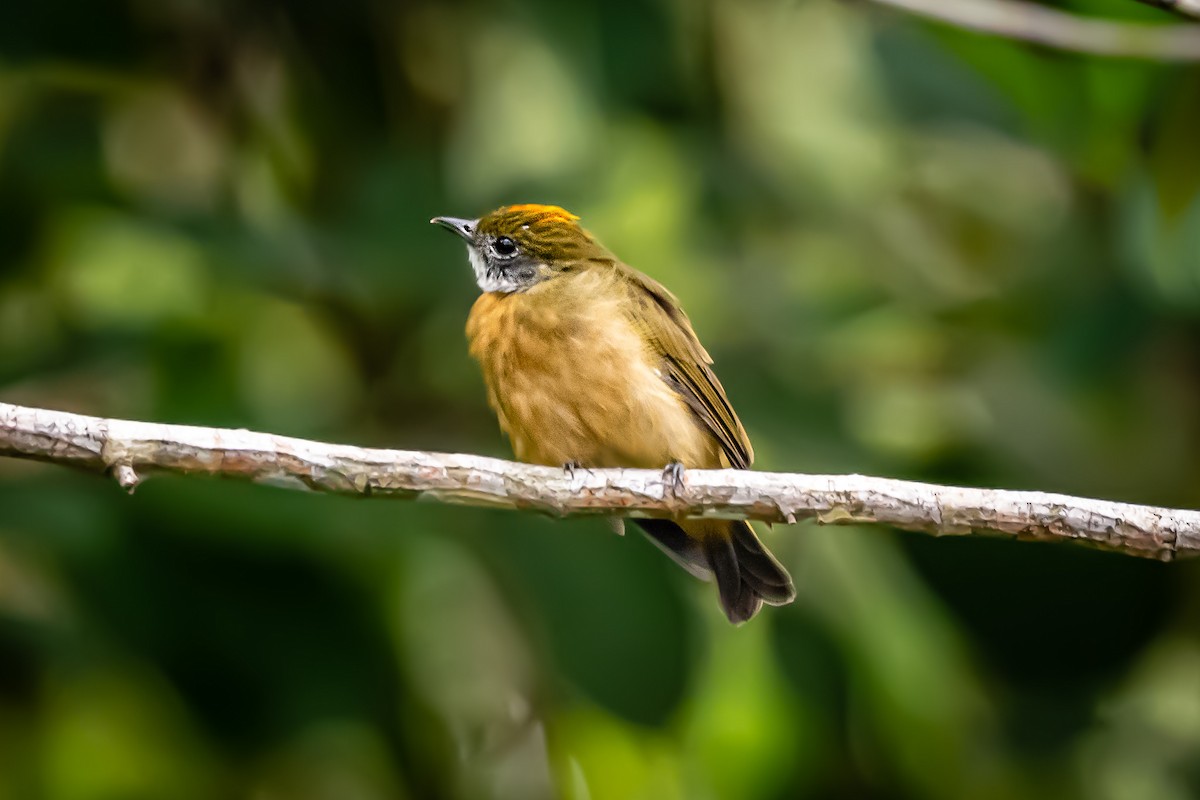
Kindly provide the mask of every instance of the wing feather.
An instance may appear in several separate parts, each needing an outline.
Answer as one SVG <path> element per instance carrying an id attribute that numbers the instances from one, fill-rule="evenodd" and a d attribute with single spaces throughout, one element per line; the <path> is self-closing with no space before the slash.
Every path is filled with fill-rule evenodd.
<path id="1" fill-rule="evenodd" d="M 664 379 L 678 394 L 719 443 L 731 466 L 740 469 L 748 469 L 753 460 L 753 450 L 746 433 L 711 367 L 712 359 L 699 341 L 688 318 L 676 298 L 663 285 L 625 265 L 619 265 L 633 301 L 632 307 L 639 310 L 631 320 L 662 359 Z"/>

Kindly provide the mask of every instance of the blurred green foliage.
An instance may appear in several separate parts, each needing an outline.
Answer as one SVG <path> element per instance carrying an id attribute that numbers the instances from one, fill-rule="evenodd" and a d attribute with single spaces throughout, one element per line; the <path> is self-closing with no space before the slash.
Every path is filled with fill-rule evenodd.
<path id="1" fill-rule="evenodd" d="M 460 246 L 426 223 L 433 214 L 476 215 L 504 202 L 555 202 L 573 209 L 619 255 L 672 287 L 691 314 L 767 469 L 868 473 L 985 486 L 1041 489 L 1176 506 L 1200 506 L 1200 69 L 1097 60 L 964 33 L 833 0 L 514 0 L 510 2 L 51 2 L 0 4 L 0 400 L 100 415 L 251 428 L 352 443 L 506 455 L 460 330 L 476 292 Z M 711 588 L 692 581 L 636 535 L 617 540 L 601 523 L 428 505 L 351 501 L 213 481 L 158 478 L 127 498 L 112 482 L 44 465 L 0 463 L 0 799 L 101 800 L 136 798 L 775 798 L 792 797 L 1184 799 L 1200 791 L 1200 596 L 1194 564 L 1164 565 L 1058 547 L 985 540 L 935 540 L 877 529 L 775 528 L 769 541 L 795 575 L 801 599 L 733 630 L 722 619 Z M 1166 20 L 1135 2 L 1077 0 L 1074 11 Z"/>

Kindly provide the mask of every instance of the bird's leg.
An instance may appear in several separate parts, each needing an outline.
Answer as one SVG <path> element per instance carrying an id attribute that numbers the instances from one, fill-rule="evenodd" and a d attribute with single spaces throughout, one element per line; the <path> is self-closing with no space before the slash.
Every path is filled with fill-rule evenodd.
<path id="1" fill-rule="evenodd" d="M 672 493 L 677 495 L 682 488 L 683 490 L 685 483 L 685 469 L 681 462 L 677 461 L 672 461 L 663 468 L 662 477 L 665 486 L 670 487 Z"/>
<path id="2" fill-rule="evenodd" d="M 582 468 L 581 462 L 573 459 L 563 464 L 562 468 L 569 479 L 574 479 L 576 470 Z"/>

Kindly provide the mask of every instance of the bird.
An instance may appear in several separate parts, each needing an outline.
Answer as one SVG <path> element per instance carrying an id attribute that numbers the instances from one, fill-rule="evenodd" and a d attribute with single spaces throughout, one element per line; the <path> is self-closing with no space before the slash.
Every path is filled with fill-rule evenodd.
<path id="1" fill-rule="evenodd" d="M 622 262 L 579 224 L 579 217 L 557 205 L 521 204 L 504 206 L 477 219 L 437 217 L 430 220 L 463 238 L 480 292 L 469 313 L 466 328 L 469 353 L 480 364 L 489 402 L 520 461 L 568 469 L 621 467 L 659 469 L 678 483 L 688 468 L 751 468 L 752 445 L 711 366 L 713 362 L 676 297 L 657 281 Z M 792 578 L 742 519 L 633 519 L 653 542 L 695 577 L 716 580 L 719 602 L 730 623 L 739 624 L 752 618 L 764 604 L 785 605 L 796 598 Z"/>

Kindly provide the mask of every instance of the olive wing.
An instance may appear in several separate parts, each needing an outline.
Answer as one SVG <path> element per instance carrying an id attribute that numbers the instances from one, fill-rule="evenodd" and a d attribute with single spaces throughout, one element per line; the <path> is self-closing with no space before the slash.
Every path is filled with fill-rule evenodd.
<path id="1" fill-rule="evenodd" d="M 686 314 L 675 297 L 661 284 L 631 268 L 619 265 L 625 275 L 632 302 L 630 307 L 637 310 L 630 320 L 663 360 L 663 376 L 719 443 L 731 466 L 747 470 L 753 461 L 753 450 L 747 435 L 726 396 L 724 389 L 711 368 L 712 359 L 699 341 Z"/>

